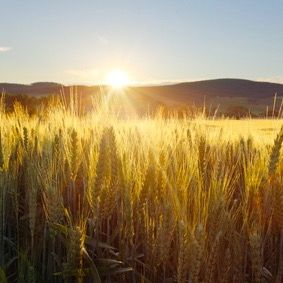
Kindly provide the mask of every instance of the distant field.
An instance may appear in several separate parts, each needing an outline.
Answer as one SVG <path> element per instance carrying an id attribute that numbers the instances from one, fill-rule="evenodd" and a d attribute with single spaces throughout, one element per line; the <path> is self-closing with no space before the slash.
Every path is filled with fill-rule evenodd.
<path id="1" fill-rule="evenodd" d="M 44 114 L 30 116 L 18 105 L 13 113 L 5 114 L 3 108 L 0 113 L 0 264 L 0 282 L 228 282 L 282 282 L 283 264 L 283 165 L 280 150 L 283 137 L 282 120 L 273 119 L 265 120 L 237 120 L 179 119 L 169 118 L 119 119 L 104 108 L 84 116 L 78 116 L 76 106 L 49 108 Z"/>
<path id="2" fill-rule="evenodd" d="M 283 119 L 243 119 L 239 120 L 229 119 L 220 119 L 212 120 L 200 119 L 195 120 L 192 124 L 199 125 L 207 136 L 213 136 L 216 138 L 219 134 L 219 138 L 234 141 L 242 137 L 247 138 L 251 137 L 256 143 L 263 144 L 273 144 L 275 138 L 283 124 Z"/>

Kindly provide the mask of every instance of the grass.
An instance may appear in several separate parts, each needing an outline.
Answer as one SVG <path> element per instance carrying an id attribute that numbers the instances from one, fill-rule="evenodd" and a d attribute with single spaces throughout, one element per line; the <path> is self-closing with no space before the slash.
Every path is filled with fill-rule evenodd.
<path id="1" fill-rule="evenodd" d="M 138 119 L 119 119 L 101 106 L 100 110 L 80 117 L 75 107 L 67 107 L 63 104 L 58 108 L 51 107 L 42 114 L 30 116 L 17 104 L 13 113 L 6 114 L 2 105 L 0 116 L 0 282 L 19 282 L 282 282 L 283 262 L 283 166 L 280 150 L 283 137 L 281 120 L 219 120 L 162 118 L 162 115 Z"/>

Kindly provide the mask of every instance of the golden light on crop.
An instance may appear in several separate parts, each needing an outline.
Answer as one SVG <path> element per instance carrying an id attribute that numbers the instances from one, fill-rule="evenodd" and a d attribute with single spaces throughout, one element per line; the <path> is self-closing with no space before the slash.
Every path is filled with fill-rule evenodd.
<path id="1" fill-rule="evenodd" d="M 129 83 L 129 78 L 127 74 L 121 70 L 117 69 L 115 69 L 111 71 L 107 76 L 106 82 L 107 84 L 108 85 L 115 89 L 120 89 L 126 87 Z"/>

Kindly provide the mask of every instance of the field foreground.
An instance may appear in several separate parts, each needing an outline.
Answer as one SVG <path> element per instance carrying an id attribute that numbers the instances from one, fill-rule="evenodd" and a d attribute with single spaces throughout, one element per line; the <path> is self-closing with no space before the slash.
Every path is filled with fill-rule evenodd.
<path id="1" fill-rule="evenodd" d="M 161 117 L 138 119 L 118 119 L 107 113 L 91 113 L 80 118 L 74 110 L 52 109 L 44 115 L 29 116 L 18 106 L 12 114 L 0 112 L 0 282 L 17 282 L 282 282 L 283 266 L 283 165 L 280 153 L 283 133 L 281 120 L 241 120 L 165 119 Z"/>

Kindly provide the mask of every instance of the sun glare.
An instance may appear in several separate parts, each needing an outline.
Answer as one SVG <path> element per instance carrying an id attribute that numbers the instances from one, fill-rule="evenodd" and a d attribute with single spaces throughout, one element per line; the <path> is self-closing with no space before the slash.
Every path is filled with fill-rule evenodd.
<path id="1" fill-rule="evenodd" d="M 129 80 L 128 75 L 124 72 L 120 70 L 116 69 L 110 72 L 107 77 L 106 83 L 113 88 L 118 89 L 122 88 L 128 85 L 129 84 Z"/>

